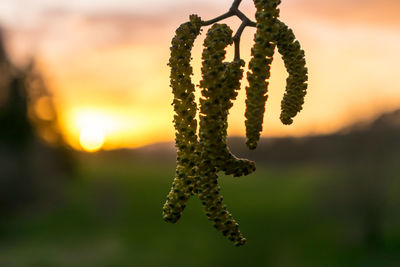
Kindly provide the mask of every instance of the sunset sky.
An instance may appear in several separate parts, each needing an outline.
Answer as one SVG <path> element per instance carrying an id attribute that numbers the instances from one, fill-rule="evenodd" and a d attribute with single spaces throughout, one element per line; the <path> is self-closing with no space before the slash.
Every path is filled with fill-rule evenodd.
<path id="1" fill-rule="evenodd" d="M 233 1 L 197 0 L 148 0 L 144 1 L 132 0 L 0 0 L 0 24 L 6 32 L 7 46 L 15 62 L 23 64 L 29 56 L 34 56 L 46 79 L 48 86 L 54 95 L 62 130 L 69 143 L 77 149 L 84 138 L 93 143 L 93 149 L 105 139 L 104 148 L 135 147 L 155 142 L 174 140 L 174 131 L 172 123 L 173 111 L 171 104 L 172 94 L 169 85 L 169 70 L 167 65 L 170 42 L 176 28 L 188 19 L 189 14 L 196 13 L 204 19 L 210 19 L 227 11 Z M 263 136 L 299 135 L 332 132 L 353 122 L 372 118 L 381 112 L 400 108 L 400 15 L 400 0 L 282 0 L 280 19 L 292 28 L 306 53 L 306 58 L 309 70 L 309 90 L 305 100 L 304 110 L 297 116 L 292 126 L 282 126 L 279 120 L 280 104 L 285 89 L 286 71 L 277 53 L 273 61 L 269 98 L 265 115 Z M 244 135 L 244 88 L 247 82 L 243 79 L 243 88 L 231 111 L 229 119 L 229 135 Z M 241 54 L 248 63 L 254 33 L 254 29 L 247 27 L 242 37 Z M 201 47 L 204 35 L 197 40 L 193 53 L 196 85 L 200 79 Z M 243 0 L 241 8 L 249 17 L 254 18 L 254 8 L 251 0 Z M 236 30 L 238 19 L 225 20 Z M 232 59 L 231 49 L 226 58 Z"/>

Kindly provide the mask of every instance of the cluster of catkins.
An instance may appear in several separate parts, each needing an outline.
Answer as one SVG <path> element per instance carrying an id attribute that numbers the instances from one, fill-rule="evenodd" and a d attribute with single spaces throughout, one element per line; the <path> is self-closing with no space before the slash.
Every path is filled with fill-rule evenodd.
<path id="1" fill-rule="evenodd" d="M 257 9 L 256 14 L 257 28 L 256 33 L 254 38 L 255 42 L 251 51 L 252 57 L 249 66 L 249 70 L 247 77 L 249 84 L 245 91 L 247 96 L 246 103 L 245 122 L 246 126 L 247 146 L 251 149 L 255 149 L 259 140 L 262 129 L 263 117 L 265 110 L 265 106 L 268 96 L 268 80 L 270 76 L 270 66 L 272 62 L 275 49 L 276 46 L 282 57 L 286 68 L 289 74 L 287 80 L 286 91 L 281 104 L 281 114 L 280 118 L 283 124 L 290 124 L 293 122 L 292 118 L 301 110 L 303 105 L 307 87 L 307 69 L 305 66 L 305 55 L 293 33 L 284 23 L 278 20 L 279 11 L 276 7 L 280 4 L 280 0 L 254 0 Z"/>
<path id="2" fill-rule="evenodd" d="M 169 65 L 171 69 L 170 81 L 174 96 L 173 104 L 175 112 L 174 121 L 176 132 L 177 164 L 174 181 L 163 210 L 163 220 L 174 223 L 179 220 L 188 200 L 192 195 L 197 194 L 203 204 L 205 212 L 216 228 L 238 246 L 245 244 L 246 240 L 240 232 L 238 224 L 229 213 L 221 195 L 217 175 L 220 171 L 236 177 L 247 175 L 256 170 L 254 162 L 244 159 L 238 159 L 232 154 L 227 146 L 227 117 L 240 88 L 243 74 L 244 61 L 239 59 L 229 62 L 224 62 L 227 47 L 233 43 L 232 30 L 225 24 L 214 24 L 208 31 L 204 43 L 202 58 L 202 78 L 200 82 L 201 96 L 198 109 L 194 95 L 195 87 L 191 79 L 193 70 L 190 64 L 192 47 L 196 38 L 201 33 L 202 21 L 197 15 L 191 15 L 189 21 L 179 26 L 172 41 Z M 247 146 L 251 149 L 255 148 L 260 135 L 267 96 L 268 79 L 270 75 L 270 66 L 275 48 L 281 53 L 289 74 L 285 95 L 283 99 L 281 119 L 284 124 L 292 124 L 292 119 L 301 109 L 307 86 L 307 70 L 305 66 L 304 54 L 290 29 L 277 19 L 279 12 L 277 8 L 280 0 L 254 0 L 257 9 L 256 18 L 257 31 L 254 38 L 255 42 L 247 76 L 248 81 L 246 105 L 246 126 Z M 197 130 L 196 114 L 199 108 L 199 130 Z"/>

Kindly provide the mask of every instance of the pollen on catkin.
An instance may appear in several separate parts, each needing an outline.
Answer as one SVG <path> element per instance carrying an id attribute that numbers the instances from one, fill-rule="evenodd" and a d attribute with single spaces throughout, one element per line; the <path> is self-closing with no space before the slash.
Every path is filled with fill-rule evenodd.
<path id="1" fill-rule="evenodd" d="M 243 71 L 242 67 L 246 64 L 243 60 L 234 60 L 233 62 L 225 63 L 226 67 L 222 80 L 222 89 L 219 98 L 220 109 L 223 123 L 221 129 L 220 135 L 217 137 L 220 139 L 219 148 L 220 153 L 218 158 L 216 160 L 217 169 L 222 171 L 227 175 L 232 175 L 236 177 L 247 175 L 255 171 L 256 167 L 254 162 L 246 159 L 242 159 L 238 158 L 232 154 L 227 145 L 227 134 L 229 109 L 233 106 L 233 100 L 235 100 L 241 87 L 241 80 L 243 76 Z"/>
<path id="2" fill-rule="evenodd" d="M 307 87 L 308 73 L 306 66 L 305 55 L 304 51 L 301 49 L 300 44 L 296 39 L 292 30 L 288 28 L 285 24 L 279 21 L 279 31 L 276 38 L 277 47 L 279 52 L 282 56 L 285 66 L 289 75 L 287 79 L 286 91 L 281 104 L 281 113 L 280 118 L 283 124 L 290 124 L 294 121 L 292 118 L 300 112 L 304 103 L 304 98 L 306 94 Z"/>
<path id="3" fill-rule="evenodd" d="M 220 46 L 218 52 L 211 42 L 210 44 L 210 39 L 206 39 L 205 48 L 203 55 L 203 78 L 199 86 L 203 88 L 202 92 L 201 107 L 200 113 L 203 114 L 209 110 L 215 112 L 200 121 L 200 129 L 212 128 L 209 142 L 213 142 L 205 148 L 209 150 L 210 156 L 215 164 L 217 169 L 223 171 L 228 175 L 241 176 L 249 174 L 255 170 L 255 166 L 254 162 L 244 159 L 237 159 L 229 150 L 226 143 L 228 122 L 227 121 L 229 110 L 233 105 L 232 101 L 236 99 L 238 90 L 240 90 L 241 80 L 243 76 L 243 70 L 242 68 L 245 64 L 243 60 L 236 60 L 232 62 L 222 62 L 225 52 Z M 215 36 L 224 30 L 227 34 L 232 31 L 225 25 L 218 25 L 210 29 L 209 36 Z M 200 138 L 204 132 L 200 130 Z M 231 44 L 232 40 L 228 42 Z"/>
<path id="4" fill-rule="evenodd" d="M 190 64 L 191 58 L 191 51 L 196 37 L 200 34 L 201 26 L 201 19 L 196 15 L 191 15 L 189 22 L 184 23 L 176 30 L 176 34 L 172 41 L 170 50 L 171 54 L 168 65 L 171 67 L 170 82 L 174 96 L 173 105 L 175 110 L 174 123 L 176 132 L 175 136 L 177 151 L 177 164 L 175 176 L 171 189 L 163 208 L 163 219 L 170 222 L 176 222 L 180 217 L 186 205 L 186 202 L 193 193 L 196 173 L 195 167 L 198 161 L 196 152 L 197 144 L 197 122 L 196 118 L 197 108 L 194 95 L 195 87 L 191 80 L 193 72 L 192 68 Z"/>
<path id="5" fill-rule="evenodd" d="M 273 0 L 254 0 L 257 11 L 256 12 L 256 25 L 257 29 L 254 38 L 254 44 L 251 50 L 252 57 L 249 63 L 249 72 L 247 73 L 247 77 L 249 84 L 246 88 L 246 106 L 245 117 L 246 135 L 247 139 L 246 144 L 249 149 L 255 149 L 261 134 L 266 102 L 268 98 L 268 80 L 270 76 L 270 65 L 271 65 L 276 44 L 274 38 L 277 35 L 279 28 L 277 21 L 277 17 L 279 16 L 279 10 L 277 7 L 281 1 Z"/>
<path id="6" fill-rule="evenodd" d="M 199 84 L 202 89 L 202 97 L 200 101 L 199 158 L 198 176 L 199 180 L 196 188 L 209 220 L 213 222 L 214 226 L 238 246 L 243 245 L 246 241 L 240 231 L 237 223 L 227 209 L 223 201 L 218 183 L 217 169 L 221 162 L 227 159 L 226 137 L 227 115 L 230 99 L 234 98 L 236 84 L 233 84 L 231 89 L 227 90 L 227 71 L 233 71 L 230 75 L 241 76 L 240 69 L 242 62 L 238 62 L 239 72 L 235 72 L 233 68 L 228 68 L 229 64 L 223 62 L 226 53 L 225 48 L 229 45 L 233 43 L 232 34 L 232 30 L 225 24 L 214 24 L 208 31 L 204 44 L 204 48 L 202 56 L 202 79 Z"/>

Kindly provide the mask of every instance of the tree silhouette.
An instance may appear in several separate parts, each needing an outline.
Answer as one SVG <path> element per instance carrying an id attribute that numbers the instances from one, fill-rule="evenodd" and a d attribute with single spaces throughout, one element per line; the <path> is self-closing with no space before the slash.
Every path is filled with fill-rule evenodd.
<path id="1" fill-rule="evenodd" d="M 51 96 L 45 85 L 44 80 L 32 62 L 25 68 L 19 68 L 12 63 L 8 56 L 4 43 L 2 32 L 0 30 L 0 167 L 1 171 L 0 180 L 0 216 L 12 211 L 16 211 L 29 205 L 39 203 L 57 203 L 56 199 L 62 196 L 64 177 L 70 175 L 73 168 L 72 158 L 62 137 L 58 130 L 57 118 Z M 48 111 L 54 115 L 42 118 L 35 113 L 35 108 L 45 98 Z M 43 140 L 52 139 L 52 145 Z M 52 136 L 52 138 L 42 138 L 46 136 Z"/>

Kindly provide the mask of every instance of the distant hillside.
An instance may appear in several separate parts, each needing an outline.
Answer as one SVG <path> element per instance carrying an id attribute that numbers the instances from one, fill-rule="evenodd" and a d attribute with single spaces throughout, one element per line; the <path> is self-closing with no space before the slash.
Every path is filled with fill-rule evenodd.
<path id="1" fill-rule="evenodd" d="M 312 162 L 316 163 L 339 164 L 360 159 L 379 157 L 382 158 L 396 158 L 400 159 L 400 109 L 392 112 L 383 114 L 371 122 L 367 123 L 359 123 L 346 127 L 335 133 L 327 135 L 317 135 L 301 137 L 273 138 L 262 138 L 256 150 L 251 152 L 245 145 L 245 138 L 239 137 L 232 137 L 228 139 L 228 144 L 232 152 L 239 157 L 242 157 L 254 160 L 259 164 L 290 164 Z M 109 156 L 125 158 L 166 162 L 175 162 L 176 150 L 172 141 L 166 143 L 158 143 L 136 149 L 101 152 L 104 156 Z"/>
<path id="2" fill-rule="evenodd" d="M 243 144 L 245 139 L 237 138 L 232 138 L 228 141 L 232 151 L 241 156 L 253 159 L 261 163 L 299 163 L 306 162 L 329 163 L 342 163 L 345 161 L 352 161 L 369 157 L 400 157 L 400 109 L 388 113 L 382 114 L 370 123 L 357 123 L 347 127 L 335 133 L 327 135 L 318 135 L 293 138 L 265 138 L 261 139 L 258 147 L 255 151 L 248 151 Z"/>

